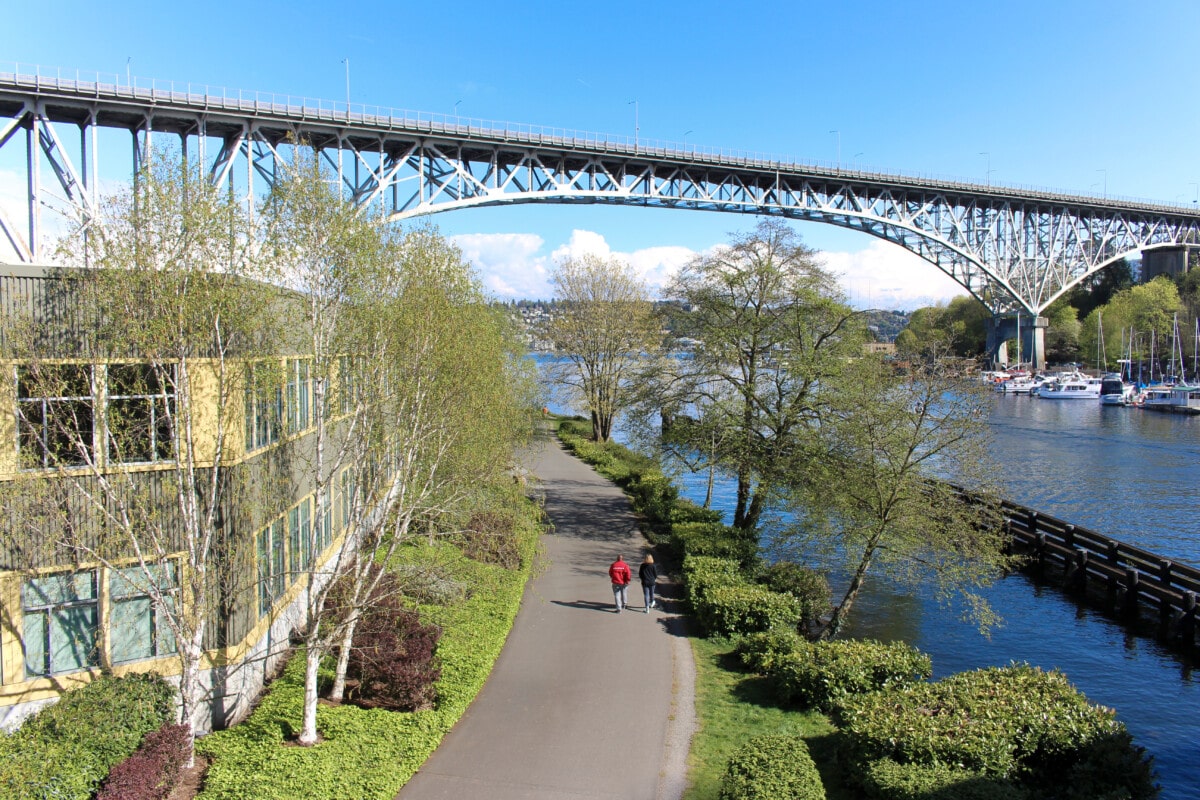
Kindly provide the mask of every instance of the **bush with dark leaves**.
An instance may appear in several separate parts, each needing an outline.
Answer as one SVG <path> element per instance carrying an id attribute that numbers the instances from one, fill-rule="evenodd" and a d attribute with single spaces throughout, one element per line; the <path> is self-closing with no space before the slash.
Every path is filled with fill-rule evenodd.
<path id="1" fill-rule="evenodd" d="M 434 682 L 441 676 L 435 652 L 442 631 L 437 625 L 422 625 L 417 612 L 404 608 L 393 577 L 385 575 L 356 628 L 347 669 L 347 682 L 354 685 L 347 693 L 347 700 L 361 706 L 410 711 L 430 707 L 435 699 Z"/>
<path id="2" fill-rule="evenodd" d="M 178 783 L 184 766 L 189 760 L 190 743 L 186 725 L 165 725 L 146 736 L 141 745 L 131 756 L 114 767 L 97 794 L 95 800 L 165 800 Z"/>

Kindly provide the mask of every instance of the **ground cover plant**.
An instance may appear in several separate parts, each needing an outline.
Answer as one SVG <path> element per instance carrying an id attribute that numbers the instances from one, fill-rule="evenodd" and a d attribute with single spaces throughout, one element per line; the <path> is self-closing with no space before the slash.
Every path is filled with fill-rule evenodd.
<path id="1" fill-rule="evenodd" d="M 40 800 L 45 797 L 60 800 L 89 800 L 113 767 L 135 752 L 145 736 L 176 716 L 176 691 L 156 674 L 136 674 L 124 677 L 102 676 L 79 688 L 65 693 L 58 702 L 43 709 L 12 734 L 0 736 L 0 796 L 9 800 Z"/>
<path id="2" fill-rule="evenodd" d="M 299 729 L 303 696 L 304 653 L 298 651 L 246 721 L 228 730 L 212 734 L 198 741 L 198 751 L 212 759 L 200 800 L 259 800 L 302 797 L 311 800 L 366 800 L 392 798 L 424 762 L 481 689 L 511 627 L 533 564 L 539 529 L 530 505 L 515 529 L 521 560 L 514 570 L 469 558 L 448 542 L 412 544 L 401 549 L 392 568 L 405 573 L 422 564 L 433 564 L 446 581 L 468 587 L 464 596 L 445 605 L 423 602 L 413 604 L 422 624 L 438 626 L 442 632 L 436 651 L 441 673 L 433 685 L 437 697 L 432 707 L 406 712 L 360 708 L 348 703 L 337 706 L 321 705 L 318 711 L 319 744 L 308 748 L 288 745 Z"/>

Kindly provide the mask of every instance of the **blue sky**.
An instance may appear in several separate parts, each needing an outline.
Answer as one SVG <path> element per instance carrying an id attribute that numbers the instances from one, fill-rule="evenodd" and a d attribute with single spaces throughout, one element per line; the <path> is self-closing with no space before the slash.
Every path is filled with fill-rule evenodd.
<path id="1" fill-rule="evenodd" d="M 1178 202 L 1200 198 L 1200 59 L 1194 40 L 1200 29 L 1200 4 L 1194 0 L 943 2 L 652 2 L 355 2 L 335 9 L 327 3 L 114 3 L 0 0 L 0 61 L 106 72 L 344 100 L 348 57 L 353 102 L 629 135 L 637 121 L 640 137 L 764 152 L 829 163 L 838 160 L 870 168 Z M 629 208 L 519 206 L 449 212 L 434 219 L 472 258 L 490 289 L 499 297 L 546 296 L 545 273 L 561 254 L 597 250 L 625 256 L 654 283 L 688 258 L 755 224 L 751 216 Z M 825 224 L 796 224 L 806 242 L 823 253 L 855 304 L 907 309 L 962 292 L 939 271 L 891 245 Z"/>

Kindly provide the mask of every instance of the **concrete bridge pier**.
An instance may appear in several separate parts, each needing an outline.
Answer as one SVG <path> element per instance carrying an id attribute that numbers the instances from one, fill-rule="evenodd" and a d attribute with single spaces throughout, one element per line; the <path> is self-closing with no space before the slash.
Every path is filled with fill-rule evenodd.
<path id="1" fill-rule="evenodd" d="M 1008 340 L 1020 335 L 1020 358 L 1023 363 L 1031 363 L 1033 370 L 1045 369 L 1045 330 L 1048 326 L 1048 320 L 1043 317 L 1033 317 L 1023 314 L 1001 314 L 993 317 L 988 325 L 986 346 L 989 359 L 994 367 L 1001 367 L 1009 364 Z"/>

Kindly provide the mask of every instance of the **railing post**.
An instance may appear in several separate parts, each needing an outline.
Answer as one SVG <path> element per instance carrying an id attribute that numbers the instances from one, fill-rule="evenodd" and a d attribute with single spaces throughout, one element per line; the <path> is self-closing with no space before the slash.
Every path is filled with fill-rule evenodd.
<path id="1" fill-rule="evenodd" d="M 1197 598 L 1195 593 L 1190 590 L 1184 593 L 1182 614 L 1180 628 L 1181 635 L 1185 642 L 1188 648 L 1194 647 L 1196 607 L 1197 605 Z"/>
<path id="2" fill-rule="evenodd" d="M 1164 559 L 1160 561 L 1158 573 L 1158 580 L 1163 590 L 1159 605 L 1160 617 L 1164 620 L 1168 619 L 1170 615 L 1171 605 L 1169 595 L 1172 579 L 1172 570 L 1173 564 L 1171 560 Z"/>
<path id="3" fill-rule="evenodd" d="M 1087 580 L 1088 580 L 1087 569 L 1089 552 L 1082 549 L 1076 549 L 1074 559 L 1075 565 L 1071 579 L 1071 584 L 1073 588 L 1082 591 L 1086 590 Z"/>
<path id="4" fill-rule="evenodd" d="M 1075 524 L 1066 524 L 1063 535 L 1064 539 L 1064 544 L 1069 548 L 1073 548 L 1074 544 Z"/>
<path id="5" fill-rule="evenodd" d="M 1123 607 L 1124 612 L 1131 615 L 1136 614 L 1139 601 L 1139 587 L 1140 575 L 1137 569 L 1129 566 L 1126 570 L 1126 576 L 1125 595 Z"/>

